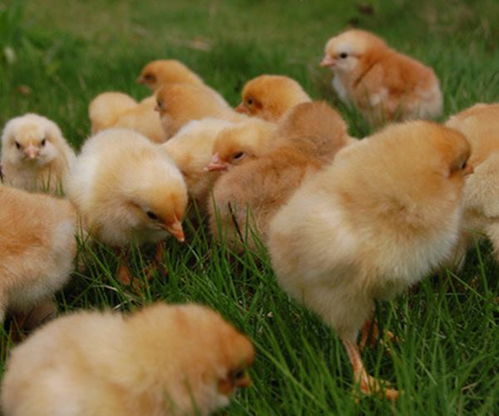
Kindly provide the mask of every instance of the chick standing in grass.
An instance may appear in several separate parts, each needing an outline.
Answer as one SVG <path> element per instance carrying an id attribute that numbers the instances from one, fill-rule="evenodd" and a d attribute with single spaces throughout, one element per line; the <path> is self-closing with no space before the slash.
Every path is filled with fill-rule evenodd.
<path id="1" fill-rule="evenodd" d="M 242 93 L 242 102 L 237 106 L 236 111 L 261 118 L 268 121 L 277 122 L 286 111 L 298 104 L 311 101 L 310 97 L 303 89 L 298 82 L 286 76 L 276 75 L 262 75 L 247 82 L 243 88 Z"/>
<path id="2" fill-rule="evenodd" d="M 377 134 L 341 151 L 331 165 L 305 183 L 299 189 L 275 216 L 270 225 L 268 245 L 274 270 L 282 287 L 291 295 L 313 310 L 335 329 L 344 345 L 353 368 L 355 380 L 360 384 L 360 389 L 367 394 L 380 393 L 383 389 L 380 382 L 368 375 L 362 363 L 356 337 L 363 324 L 372 318 L 375 299 L 388 299 L 417 282 L 446 260 L 458 238 L 461 217 L 462 191 L 465 175 L 470 172 L 467 163 L 470 147 L 464 136 L 453 130 L 426 121 L 415 121 L 389 127 Z M 398 397 L 397 390 L 387 389 L 383 392 L 389 400 Z"/>
<path id="3" fill-rule="evenodd" d="M 246 244 L 254 248 L 253 232 L 265 242 L 268 230 L 268 223 L 279 208 L 299 186 L 306 177 L 315 173 L 326 163 L 333 159 L 337 151 L 348 143 L 345 123 L 338 113 L 322 102 L 313 102 L 296 105 L 283 119 L 272 142 L 272 150 L 257 159 L 231 169 L 216 181 L 213 191 L 213 200 L 209 207 L 211 232 L 217 239 L 224 240 L 234 249 L 239 250 Z M 289 130 L 289 125 L 301 127 Z"/>
<path id="4" fill-rule="evenodd" d="M 139 244 L 160 242 L 170 234 L 180 241 L 184 241 L 184 235 L 181 223 L 187 202 L 186 186 L 180 172 L 171 159 L 156 145 L 143 136 L 131 130 L 123 129 L 109 129 L 89 138 L 84 145 L 68 181 L 68 195 L 78 209 L 86 229 L 95 238 L 118 249 L 125 249 L 132 241 Z M 124 262 L 126 255 L 123 250 L 118 278 L 125 283 L 130 283 L 130 273 Z M 157 258 L 161 257 L 162 244 L 158 243 Z"/>
<path id="5" fill-rule="evenodd" d="M 370 123 L 376 126 L 390 120 L 427 119 L 436 118 L 442 114 L 442 95 L 437 77 L 432 69 L 415 60 L 392 49 L 380 38 L 371 33 L 360 30 L 348 30 L 328 40 L 326 45 L 325 52 L 321 65 L 332 69 L 334 76 L 332 84 L 341 100 L 354 105 Z"/>
<path id="6" fill-rule="evenodd" d="M 467 177 L 464 190 L 464 216 L 462 237 L 454 261 L 458 263 L 463 261 L 467 250 L 473 240 L 480 239 L 483 232 L 493 243 L 495 259 L 499 262 L 499 127 L 499 103 L 491 104 L 485 104 L 479 103 L 449 118 L 446 125 L 460 131 L 466 136 L 471 145 L 470 163 L 474 168 L 474 174 Z"/>
<path id="7" fill-rule="evenodd" d="M 158 90 L 162 86 L 166 84 L 179 83 L 184 83 L 203 86 L 205 85 L 201 78 L 180 61 L 171 59 L 164 59 L 150 62 L 144 66 L 136 82 L 138 82 L 147 86 L 154 92 Z"/>
<path id="8" fill-rule="evenodd" d="M 228 121 L 235 122 L 246 120 L 248 117 L 234 111 L 222 97 L 216 92 L 210 88 L 186 84 L 168 84 L 160 88 L 156 94 L 157 104 L 156 109 L 159 113 L 163 127 L 167 137 L 170 138 L 178 132 L 178 130 L 192 120 L 200 120 L 204 118 L 216 118 Z"/>
<path id="9" fill-rule="evenodd" d="M 4 416 L 98 415 L 103 416 L 131 415 L 178 416 L 199 415 L 206 416 L 229 403 L 229 398 L 236 388 L 249 386 L 250 380 L 245 370 L 253 363 L 254 350 L 249 340 L 208 307 L 196 305 L 167 305 L 158 303 L 126 317 L 116 313 L 80 312 L 57 319 L 41 329 L 12 352 L 2 386 L 1 400 Z"/>
<path id="10" fill-rule="evenodd" d="M 64 189 L 68 173 L 75 159 L 75 154 L 64 138 L 58 126 L 52 121 L 40 115 L 29 113 L 9 120 L 6 124 L 2 134 L 1 158 L 2 172 L 5 184 L 31 191 L 43 191 L 47 190 L 53 194 Z"/>
<path id="11" fill-rule="evenodd" d="M 77 221 L 75 209 L 70 202 L 43 194 L 34 194 L 0 184 L 0 322 L 2 322 L 7 310 L 15 312 L 26 313 L 40 305 L 47 304 L 52 305 L 52 295 L 67 282 L 73 269 L 73 261 L 76 254 L 76 225 Z"/>

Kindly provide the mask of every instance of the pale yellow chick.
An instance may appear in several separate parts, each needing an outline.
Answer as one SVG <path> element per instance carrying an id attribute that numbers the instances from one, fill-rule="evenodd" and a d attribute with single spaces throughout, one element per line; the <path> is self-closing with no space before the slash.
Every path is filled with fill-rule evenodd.
<path id="1" fill-rule="evenodd" d="M 118 92 L 105 92 L 100 94 L 90 102 L 88 111 L 91 124 L 92 135 L 108 128 L 116 127 L 129 128 L 142 134 L 155 143 L 161 143 L 166 141 L 167 137 L 164 132 L 158 115 L 155 111 L 156 104 L 156 100 L 154 96 L 148 97 L 137 103 L 134 99 L 126 94 Z"/>
<path id="2" fill-rule="evenodd" d="M 4 183 L 12 186 L 30 191 L 47 191 L 51 193 L 59 193 L 64 190 L 69 171 L 75 160 L 75 153 L 67 142 L 58 126 L 52 121 L 43 116 L 30 113 L 9 120 L 5 125 L 1 139 L 1 163 Z"/>
<path id="3" fill-rule="evenodd" d="M 495 259 L 499 262 L 499 127 L 499 103 L 489 104 L 479 103 L 449 118 L 446 125 L 462 132 L 471 144 L 470 164 L 474 167 L 474 174 L 467 177 L 464 190 L 464 199 L 465 205 L 462 238 L 458 247 L 454 263 L 463 262 L 466 252 L 473 240 L 478 240 L 485 234 L 493 243 Z"/>
<path id="4" fill-rule="evenodd" d="M 292 296 L 323 318 L 337 333 L 346 349 L 354 371 L 354 377 L 363 392 L 370 394 L 383 392 L 388 399 L 397 399 L 397 390 L 384 389 L 379 381 L 369 376 L 362 363 L 356 337 L 363 324 L 371 319 L 375 300 L 387 300 L 416 283 L 446 260 L 458 238 L 461 217 L 462 193 L 465 176 L 470 170 L 466 163 L 470 153 L 470 147 L 464 136 L 455 131 L 431 122 L 414 121 L 388 127 L 380 132 L 346 148 L 336 155 L 334 162 L 302 185 L 271 221 L 268 242 L 272 265 L 281 286 Z"/>
<path id="5" fill-rule="evenodd" d="M 49 323 L 12 351 L 2 385 L 1 400 L 4 416 L 52 416 L 56 415 L 123 416 L 206 416 L 229 403 L 230 395 L 239 387 L 246 387 L 251 383 L 246 371 L 254 359 L 254 349 L 250 341 L 217 313 L 207 307 L 193 304 L 173 305 L 158 303 L 128 315 L 108 312 L 80 312 L 65 316 Z"/>
<path id="6" fill-rule="evenodd" d="M 154 92 L 158 90 L 162 86 L 166 84 L 179 83 L 185 83 L 195 85 L 205 85 L 202 79 L 184 64 L 178 60 L 170 59 L 163 59 L 161 60 L 155 60 L 150 62 L 143 67 L 139 76 L 136 82 L 146 85 Z"/>
<path id="7" fill-rule="evenodd" d="M 377 126 L 390 120 L 431 119 L 440 116 L 442 112 L 443 101 L 438 79 L 431 68 L 408 56 L 402 54 L 389 47 L 382 39 L 367 31 L 352 29 L 341 33 L 328 41 L 325 47 L 325 55 L 320 66 L 330 67 L 334 74 L 332 85 L 341 100 L 355 106 L 373 126 Z"/>
<path id="8" fill-rule="evenodd" d="M 247 82 L 243 88 L 241 95 L 242 99 L 241 103 L 237 106 L 236 111 L 260 118 L 272 122 L 277 122 L 289 109 L 298 104 L 311 101 L 310 97 L 303 89 L 298 82 L 286 76 L 278 75 L 261 75 Z"/>
<path id="9" fill-rule="evenodd" d="M 76 252 L 77 215 L 73 206 L 69 201 L 42 194 L 34 194 L 0 184 L 0 323 L 4 319 L 6 311 L 26 313 L 39 305 L 52 303 L 52 296 L 68 281 L 73 268 L 73 262 Z"/>

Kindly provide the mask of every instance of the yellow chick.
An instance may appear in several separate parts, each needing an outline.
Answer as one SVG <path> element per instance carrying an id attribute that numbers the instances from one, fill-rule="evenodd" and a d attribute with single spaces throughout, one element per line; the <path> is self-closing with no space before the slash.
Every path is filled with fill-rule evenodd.
<path id="1" fill-rule="evenodd" d="M 244 121 L 223 129 L 218 135 L 214 143 L 212 151 L 213 155 L 211 161 L 207 167 L 208 171 L 224 171 L 233 166 L 237 166 L 257 158 L 269 151 L 270 145 L 277 129 L 277 124 L 256 118 Z"/>
<path id="2" fill-rule="evenodd" d="M 391 389 L 384 390 L 380 381 L 369 376 L 362 362 L 356 338 L 363 324 L 372 317 L 375 299 L 384 300 L 390 298 L 417 282 L 447 258 L 457 240 L 461 217 L 462 191 L 465 175 L 470 172 L 466 162 L 470 153 L 470 146 L 462 134 L 434 123 L 423 121 L 415 121 L 391 126 L 372 136 L 346 148 L 337 154 L 334 162 L 302 185 L 271 221 L 268 242 L 272 265 L 280 284 L 289 294 L 319 315 L 336 331 L 345 347 L 352 365 L 355 379 L 364 393 L 373 394 L 383 391 L 388 399 L 397 399 L 398 391 Z"/>
<path id="3" fill-rule="evenodd" d="M 42 304 L 51 304 L 53 294 L 67 282 L 73 269 L 73 261 L 76 254 L 76 232 L 77 216 L 74 208 L 70 202 L 47 195 L 29 193 L 23 190 L 0 185 L 0 323 L 4 318 L 7 310 L 15 312 L 27 313 L 33 308 Z"/>
<path id="4" fill-rule="evenodd" d="M 156 91 L 165 84 L 180 83 L 185 83 L 195 85 L 205 85 L 201 78 L 180 61 L 172 59 L 164 59 L 150 62 L 144 66 L 137 80 L 138 83 L 146 85 L 154 92 Z"/>
<path id="5" fill-rule="evenodd" d="M 31 113 L 16 117 L 8 121 L 3 131 L 1 139 L 1 161 L 4 183 L 12 186 L 30 191 L 48 191 L 52 193 L 57 193 L 64 189 L 69 171 L 75 159 L 75 153 L 65 140 L 59 127 L 52 121 L 43 116 Z"/>
<path id="6" fill-rule="evenodd" d="M 126 94 L 118 92 L 106 92 L 100 94 L 91 101 L 88 111 L 93 134 L 109 128 L 116 127 L 128 128 L 138 132 L 147 137 L 152 141 L 156 143 L 161 143 L 166 141 L 167 137 L 164 132 L 158 115 L 155 111 L 156 104 L 156 100 L 154 96 L 148 97 L 138 103 L 131 97 Z"/>
<path id="7" fill-rule="evenodd" d="M 489 104 L 479 103 L 449 118 L 446 125 L 463 133 L 471 144 L 471 154 L 469 162 L 474 168 L 474 174 L 467 177 L 464 190 L 464 208 L 462 237 L 453 262 L 458 264 L 463 261 L 467 250 L 473 240 L 479 240 L 484 233 L 493 243 L 495 259 L 499 262 L 499 223 L 497 219 L 499 215 L 499 194 L 498 190 L 499 180 L 499 103 Z"/>
<path id="8" fill-rule="evenodd" d="M 174 163 L 159 147 L 138 133 L 127 129 L 108 129 L 88 139 L 81 150 L 68 182 L 68 195 L 78 209 L 86 229 L 95 238 L 111 246 L 118 248 L 126 247 L 133 241 L 139 244 L 148 243 L 158 243 L 171 234 L 179 241 L 184 241 L 184 235 L 181 223 L 187 203 L 187 191 L 183 177 Z M 122 264 L 120 268 L 119 279 L 125 283 L 129 283 L 130 279 L 128 268 Z"/>
<path id="9" fill-rule="evenodd" d="M 276 75 L 261 75 L 247 82 L 243 88 L 242 93 L 242 102 L 236 107 L 236 111 L 260 118 L 272 122 L 277 122 L 286 111 L 298 104 L 311 101 L 310 97 L 303 89 L 298 82 L 286 76 Z"/>
<path id="10" fill-rule="evenodd" d="M 213 200 L 209 207 L 211 233 L 218 239 L 227 242 L 230 247 L 236 250 L 244 249 L 246 243 L 250 248 L 255 246 L 254 234 L 265 243 L 267 236 L 269 221 L 281 206 L 307 177 L 317 172 L 326 163 L 331 161 L 338 150 L 347 144 L 346 125 L 338 113 L 323 102 L 301 103 L 290 110 L 290 114 L 282 120 L 283 125 L 277 127 L 284 132 L 290 132 L 290 136 L 277 136 L 272 141 L 272 149 L 258 158 L 231 169 L 218 179 L 213 189 Z M 296 136 L 293 131 L 285 127 L 288 123 L 302 126 L 297 130 L 304 133 L 300 136 Z"/>
<path id="11" fill-rule="evenodd" d="M 223 98 L 215 91 L 208 87 L 199 86 L 179 83 L 180 84 L 169 84 L 165 85 L 158 90 L 156 94 L 157 103 L 156 110 L 159 112 L 162 124 L 167 137 L 169 138 L 176 134 L 178 130 L 190 121 L 206 118 L 216 118 L 228 121 L 235 122 L 246 120 L 248 117 L 234 111 Z"/>
<path id="12" fill-rule="evenodd" d="M 177 416 L 206 416 L 229 403 L 230 395 L 239 387 L 248 387 L 251 382 L 246 370 L 254 361 L 254 349 L 250 341 L 217 313 L 207 307 L 193 304 L 173 305 L 158 303 L 126 316 L 109 312 L 80 312 L 65 316 L 49 323 L 12 351 L 2 385 L 1 396 L 2 409 L 5 416 L 97 415 L 102 416 L 132 415 Z"/>
<path id="13" fill-rule="evenodd" d="M 204 208 L 209 194 L 217 177 L 216 173 L 207 172 L 206 167 L 211 159 L 213 146 L 220 132 L 234 123 L 223 120 L 211 118 L 207 118 L 200 120 L 195 120 L 188 123 L 177 132 L 178 133 L 160 147 L 174 160 L 184 177 L 190 197 L 198 203 L 201 208 Z"/>
<path id="14" fill-rule="evenodd" d="M 330 67 L 334 74 L 332 85 L 341 100 L 354 105 L 370 123 L 376 126 L 390 120 L 427 119 L 435 118 L 441 115 L 443 106 L 442 95 L 437 77 L 432 69 L 415 60 L 392 49 L 380 38 L 371 33 L 361 30 L 348 30 L 330 39 L 325 46 L 325 55 L 320 66 Z"/>

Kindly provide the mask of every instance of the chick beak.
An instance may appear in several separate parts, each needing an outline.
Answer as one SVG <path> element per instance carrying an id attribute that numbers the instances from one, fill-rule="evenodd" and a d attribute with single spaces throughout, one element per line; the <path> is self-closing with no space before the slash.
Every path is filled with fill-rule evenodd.
<path id="1" fill-rule="evenodd" d="M 331 67 L 335 66 L 336 62 L 336 60 L 328 55 L 325 55 L 323 59 L 320 64 L 320 66 L 325 67 Z"/>
<path id="2" fill-rule="evenodd" d="M 238 387 L 245 388 L 251 386 L 251 379 L 249 375 L 250 374 L 245 373 L 244 377 L 239 379 L 235 382 L 235 386 Z"/>
<path id="3" fill-rule="evenodd" d="M 165 224 L 165 229 L 171 234 L 180 242 L 184 242 L 185 238 L 183 230 L 181 223 L 177 218 L 173 223 Z"/>
<path id="4" fill-rule="evenodd" d="M 39 151 L 40 150 L 35 147 L 36 146 L 30 145 L 24 149 L 24 154 L 31 160 L 35 159 L 38 155 Z"/>
<path id="5" fill-rule="evenodd" d="M 145 80 L 144 77 L 140 76 L 139 76 L 136 81 L 139 84 L 145 84 Z"/>
<path id="6" fill-rule="evenodd" d="M 223 171 L 227 170 L 228 167 L 226 163 L 222 162 L 218 153 L 215 153 L 212 158 L 211 162 L 209 163 L 205 169 L 208 171 Z"/>
<path id="7" fill-rule="evenodd" d="M 251 386 L 251 379 L 247 373 L 243 377 L 237 380 L 232 380 L 228 378 L 219 381 L 218 386 L 218 391 L 222 394 L 228 396 L 233 393 L 234 390 L 239 387 L 243 388 Z"/>
<path id="8" fill-rule="evenodd" d="M 249 114 L 249 112 L 247 108 L 242 101 L 235 109 L 236 112 L 244 114 Z"/>
<path id="9" fill-rule="evenodd" d="M 467 163 L 463 171 L 463 172 L 465 176 L 473 173 L 474 172 L 474 168 L 471 164 Z"/>

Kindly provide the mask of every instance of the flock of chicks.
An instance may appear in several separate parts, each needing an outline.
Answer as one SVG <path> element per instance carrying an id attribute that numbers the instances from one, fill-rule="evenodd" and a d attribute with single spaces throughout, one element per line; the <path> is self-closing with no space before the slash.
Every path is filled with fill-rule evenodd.
<path id="1" fill-rule="evenodd" d="M 189 201 L 195 201 L 208 215 L 211 235 L 236 250 L 252 249 L 260 240 L 268 249 L 278 281 L 289 294 L 322 317 L 337 333 L 345 347 L 361 391 L 394 399 L 400 394 L 368 374 L 359 354 L 375 324 L 374 300 L 391 298 L 439 267 L 460 266 L 472 240 L 486 234 L 499 254 L 498 190 L 499 170 L 499 104 L 478 104 L 453 116 L 443 125 L 420 119 L 438 117 L 442 111 L 442 95 L 433 70 L 387 46 L 381 39 L 366 31 L 348 30 L 328 40 L 322 65 L 334 70 L 333 86 L 340 98 L 357 108 L 375 128 L 388 122 L 388 126 L 361 140 L 349 136 L 342 116 L 325 102 L 313 102 L 297 82 L 285 76 L 262 75 L 245 84 L 241 103 L 235 110 L 196 74 L 176 60 L 153 61 L 144 67 L 138 80 L 155 93 L 139 103 L 124 93 L 108 92 L 98 95 L 89 105 L 92 134 L 77 157 L 54 122 L 32 113 L 10 120 L 3 130 L 1 158 L 4 185 L 0 185 L 0 301 L 2 319 L 6 311 L 29 312 L 36 325 L 45 316 L 35 310 L 53 308 L 52 296 L 69 279 L 76 251 L 75 234 L 79 232 L 114 248 L 119 256 L 118 279 L 127 286 L 136 280 L 127 266 L 130 243 L 156 243 L 155 267 L 160 267 L 165 239 L 170 234 L 182 243 L 185 239 L 182 223 Z M 250 341 L 210 309 L 201 306 L 156 304 L 128 316 L 113 313 L 81 312 L 51 321 L 13 351 L 3 383 L 1 403 L 5 416 L 94 414 L 205 415 L 225 404 L 234 388 L 250 384 L 245 370 L 253 361 L 254 351 Z M 53 193 L 63 191 L 69 199 L 29 192 L 40 189 Z M 30 383 L 33 372 L 44 371 L 44 383 Z"/>

